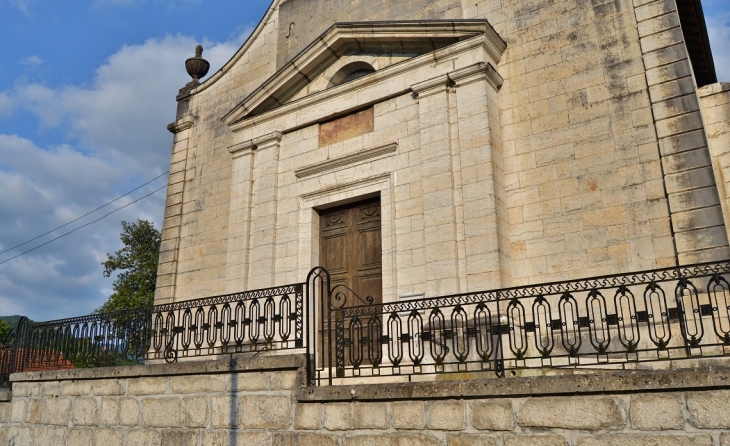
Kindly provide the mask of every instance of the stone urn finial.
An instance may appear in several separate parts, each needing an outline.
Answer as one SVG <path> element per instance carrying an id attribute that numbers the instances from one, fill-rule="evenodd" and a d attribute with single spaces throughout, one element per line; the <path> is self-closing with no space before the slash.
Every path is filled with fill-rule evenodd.
<path id="1" fill-rule="evenodd" d="M 197 45 L 195 49 L 195 56 L 187 59 L 185 62 L 185 66 L 188 74 L 193 78 L 192 82 L 197 84 L 201 78 L 205 76 L 208 72 L 210 67 L 210 63 L 206 60 L 202 58 L 203 49 L 202 45 Z"/>

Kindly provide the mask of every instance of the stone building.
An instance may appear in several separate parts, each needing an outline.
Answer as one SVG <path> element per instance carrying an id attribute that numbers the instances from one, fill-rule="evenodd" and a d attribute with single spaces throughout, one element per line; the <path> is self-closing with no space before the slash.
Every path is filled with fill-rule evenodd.
<path id="1" fill-rule="evenodd" d="M 223 68 L 200 84 L 196 78 L 179 92 L 176 121 L 168 127 L 174 137 L 156 296 L 156 304 L 303 281 L 311 268 L 320 264 L 332 272 L 335 283 L 345 283 L 360 293 L 389 301 L 634 271 L 730 258 L 728 227 L 730 85 L 717 83 L 699 0 L 274 0 L 252 35 Z"/>

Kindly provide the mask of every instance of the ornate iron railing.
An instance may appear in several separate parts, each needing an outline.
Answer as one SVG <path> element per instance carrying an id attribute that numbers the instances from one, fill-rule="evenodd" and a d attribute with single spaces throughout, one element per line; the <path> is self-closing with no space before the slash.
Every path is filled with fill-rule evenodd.
<path id="1" fill-rule="evenodd" d="M 151 307 L 38 323 L 22 319 L 12 339 L 0 348 L 0 385 L 6 384 L 10 372 L 168 362 L 189 358 L 249 353 L 254 356 L 264 351 L 294 351 L 307 354 L 310 385 L 376 380 L 418 380 L 434 374 L 461 373 L 463 377 L 516 374 L 525 369 L 574 368 L 632 368 L 643 362 L 730 357 L 730 261 L 592 278 L 412 300 L 378 303 L 343 286 L 331 287 L 329 274 L 324 268 L 314 268 L 303 283 Z"/>
<path id="2" fill-rule="evenodd" d="M 300 349 L 304 347 L 304 283 L 154 306 L 31 324 L 25 317 L 20 322 L 15 340 L 0 351 L 0 380 L 6 381 L 9 374 L 15 372 L 130 365 L 134 365 L 160 361 L 175 362 L 181 358 L 249 353 L 256 354 L 268 350 Z"/>
<path id="3" fill-rule="evenodd" d="M 323 347 L 315 371 L 315 382 L 337 383 L 352 378 L 365 382 L 370 379 L 396 375 L 412 381 L 424 375 L 443 373 L 462 373 L 464 377 L 473 377 L 485 372 L 503 376 L 506 370 L 515 375 L 522 369 L 578 367 L 633 367 L 642 362 L 730 356 L 730 263 L 723 262 L 608 276 L 423 299 L 377 304 L 345 287 L 328 288 L 328 299 L 323 304 L 320 343 Z M 323 270 L 316 273 L 325 280 L 329 275 Z"/>

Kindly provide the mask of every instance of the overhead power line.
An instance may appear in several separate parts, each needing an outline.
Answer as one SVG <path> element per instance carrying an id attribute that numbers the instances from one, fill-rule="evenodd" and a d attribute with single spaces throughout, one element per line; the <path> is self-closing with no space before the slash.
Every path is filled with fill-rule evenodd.
<path id="1" fill-rule="evenodd" d="M 23 252 L 3 261 L 0 264 L 1 265 L 9 261 L 26 254 L 55 241 L 68 235 L 78 230 L 95 223 L 100 221 L 110 215 L 154 194 L 168 186 L 165 185 L 152 192 L 133 201 L 110 212 L 97 219 L 65 233 L 26 251 Z"/>
<path id="2" fill-rule="evenodd" d="M 77 221 L 121 199 L 162 177 L 168 174 L 170 172 L 168 171 L 160 175 L 134 189 L 99 207 L 67 223 L 29 240 L 19 244 L 0 252 L 2 254 L 13 250 L 45 236 L 52 233 Z"/>

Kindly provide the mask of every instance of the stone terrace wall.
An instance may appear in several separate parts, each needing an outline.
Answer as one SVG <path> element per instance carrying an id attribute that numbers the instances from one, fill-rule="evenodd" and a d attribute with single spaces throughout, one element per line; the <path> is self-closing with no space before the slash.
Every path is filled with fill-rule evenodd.
<path id="1" fill-rule="evenodd" d="M 20 374 L 14 375 L 12 402 L 0 400 L 0 445 L 154 445 L 195 446 L 334 445 L 350 446 L 381 445 L 508 445 L 687 445 L 730 446 L 730 369 L 704 369 L 666 372 L 662 371 L 460 381 L 361 386 L 302 387 L 302 357 L 273 357 L 252 360 Z"/>

